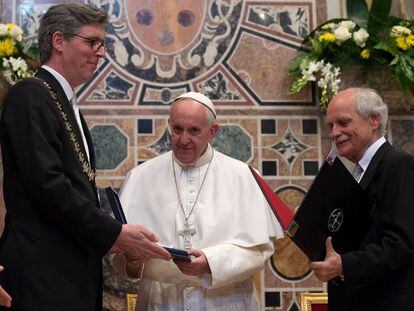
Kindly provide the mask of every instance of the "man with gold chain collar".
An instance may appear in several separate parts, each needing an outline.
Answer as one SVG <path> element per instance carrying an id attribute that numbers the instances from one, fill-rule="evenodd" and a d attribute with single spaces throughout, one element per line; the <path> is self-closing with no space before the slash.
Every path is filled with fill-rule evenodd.
<path id="1" fill-rule="evenodd" d="M 155 257 L 169 260 L 170 254 L 156 243 L 155 234 L 138 225 L 122 225 L 100 210 L 95 181 L 95 159 L 91 137 L 86 124 L 73 99 L 75 88 L 92 78 L 100 60 L 105 56 L 104 27 L 108 18 L 104 10 L 73 2 L 51 6 L 41 19 L 38 38 L 42 66 L 36 74 L 36 78 L 24 79 L 11 88 L 1 115 L 0 132 L 4 173 L 4 195 L 7 212 L 4 231 L 0 241 L 0 260 L 5 269 L 0 274 L 0 285 L 11 295 L 11 310 L 26 311 L 102 311 L 102 256 L 109 252 L 124 252 L 139 258 Z"/>
<path id="2" fill-rule="evenodd" d="M 175 99 L 171 105 L 169 123 L 173 150 L 146 162 L 133 169 L 126 178 L 120 192 L 120 198 L 129 223 L 140 223 L 156 233 L 162 245 L 172 247 L 187 249 L 192 256 L 191 262 L 150 260 L 145 263 L 141 279 L 138 284 L 138 297 L 136 310 L 258 310 L 260 306 L 256 296 L 252 279 L 253 273 L 262 269 L 267 259 L 272 255 L 274 250 L 272 238 L 283 237 L 282 229 L 272 215 L 266 201 L 246 164 L 225 155 L 213 149 L 209 143 L 214 137 L 218 129 L 215 109 L 210 99 L 200 93 L 188 92 Z M 127 277 L 136 278 L 140 277 L 136 268 L 141 262 L 117 254 L 113 260 L 114 268 Z"/>

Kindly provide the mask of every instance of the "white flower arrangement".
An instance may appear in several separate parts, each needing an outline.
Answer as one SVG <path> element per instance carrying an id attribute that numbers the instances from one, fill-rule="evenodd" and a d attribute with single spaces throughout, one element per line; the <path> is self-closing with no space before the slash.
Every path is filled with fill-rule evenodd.
<path id="1" fill-rule="evenodd" d="M 353 38 L 356 44 L 357 45 L 362 48 L 365 47 L 367 39 L 369 38 L 369 34 L 364 28 L 360 28 L 359 30 L 353 33 Z"/>
<path id="2" fill-rule="evenodd" d="M 346 41 L 352 37 L 352 35 L 349 28 L 341 26 L 335 29 L 333 33 L 335 37 L 335 42 L 339 45 Z"/>
<path id="3" fill-rule="evenodd" d="M 397 26 L 393 26 L 391 30 L 391 36 L 394 37 L 398 37 L 406 35 L 408 36 L 412 34 L 412 31 L 408 28 L 404 26 L 396 25 Z"/>
<path id="4" fill-rule="evenodd" d="M 23 32 L 21 28 L 14 24 L 0 24 L 0 69 L 4 77 L 10 85 L 12 85 L 22 78 L 31 77 L 34 73 L 28 67 L 26 59 L 31 58 L 37 58 L 35 55 L 36 53 L 33 48 L 25 48 L 23 40 Z"/>
<path id="5" fill-rule="evenodd" d="M 290 93 L 298 93 L 310 81 L 316 82 L 321 91 L 320 104 L 323 110 L 327 107 L 329 100 L 329 94 L 337 94 L 341 80 L 340 76 L 341 74 L 340 66 L 334 64 L 329 57 L 329 53 L 338 55 L 342 53 L 347 53 L 350 48 L 356 51 L 357 55 L 361 54 L 361 49 L 365 46 L 369 36 L 368 32 L 364 28 L 356 26 L 356 23 L 350 20 L 344 20 L 335 23 L 331 22 L 316 29 L 308 38 L 311 45 L 312 49 L 309 53 L 302 55 L 292 61 L 289 69 L 290 73 L 297 76 L 290 88 Z"/>
<path id="6" fill-rule="evenodd" d="M 414 21 L 404 19 L 390 15 L 392 0 L 372 0 L 369 8 L 365 1 L 355 0 L 346 0 L 348 19 L 332 19 L 314 29 L 302 42 L 302 47 L 306 52 L 290 62 L 288 73 L 296 77 L 290 87 L 290 93 L 299 93 L 309 81 L 314 81 L 321 90 L 320 104 L 322 111 L 326 109 L 329 102 L 329 96 L 338 93 L 341 72 L 355 65 L 359 66 L 360 73 L 368 80 L 361 83 L 366 83 L 370 79 L 369 70 L 374 69 L 385 69 L 395 80 L 404 94 L 410 93 L 414 96 Z"/>
<path id="7" fill-rule="evenodd" d="M 329 99 L 328 96 L 328 92 L 332 92 L 333 94 L 337 94 L 341 80 L 340 77 L 340 68 L 332 65 L 331 63 L 323 61 L 312 61 L 306 66 L 301 70 L 301 78 L 297 79 L 298 85 L 293 84 L 292 88 L 296 87 L 300 87 L 301 85 L 305 85 L 310 81 L 317 81 L 317 85 L 321 90 L 321 105 L 327 103 Z"/>
<path id="8" fill-rule="evenodd" d="M 29 70 L 28 66 L 25 60 L 20 57 L 17 58 L 11 57 L 7 58 L 4 58 L 3 61 L 2 65 L 3 69 L 3 75 L 11 85 L 15 83 L 17 81 L 21 79 L 33 76 L 33 72 Z"/>

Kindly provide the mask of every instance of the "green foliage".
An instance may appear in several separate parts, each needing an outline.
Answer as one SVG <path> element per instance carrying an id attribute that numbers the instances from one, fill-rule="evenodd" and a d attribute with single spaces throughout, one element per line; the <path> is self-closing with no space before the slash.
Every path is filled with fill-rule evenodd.
<path id="1" fill-rule="evenodd" d="M 368 19 L 368 23 L 367 28 L 369 33 L 375 34 L 383 28 L 383 27 L 387 22 L 391 8 L 392 0 L 373 0 L 372 3 L 371 8 L 369 12 Z M 350 1 L 356 1 L 354 0 L 347 0 Z"/>
<path id="2" fill-rule="evenodd" d="M 347 12 L 347 16 L 352 20 L 357 23 L 360 27 L 367 28 L 367 23 L 369 11 L 366 3 L 365 0 L 348 0 L 346 4 Z"/>
<path id="3" fill-rule="evenodd" d="M 321 89 L 321 109 L 326 109 L 330 96 L 337 93 L 340 80 L 340 71 L 350 66 L 355 65 L 365 66 L 367 71 L 372 66 L 386 66 L 400 86 L 402 91 L 414 93 L 414 21 L 401 19 L 397 17 L 389 16 L 392 0 L 373 0 L 369 10 L 364 0 L 348 0 L 346 4 L 349 19 L 331 19 L 314 29 L 302 42 L 302 50 L 308 51 L 291 61 L 288 70 L 288 74 L 293 75 L 295 79 L 290 88 L 290 93 L 296 93 L 301 91 L 309 81 L 315 81 Z"/>

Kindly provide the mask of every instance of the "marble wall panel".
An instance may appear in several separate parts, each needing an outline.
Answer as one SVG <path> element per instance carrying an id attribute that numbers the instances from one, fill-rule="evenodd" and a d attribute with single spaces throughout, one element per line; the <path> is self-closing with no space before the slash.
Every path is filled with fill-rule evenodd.
<path id="1" fill-rule="evenodd" d="M 391 117 L 390 123 L 388 127 L 388 134 L 390 139 L 395 147 L 408 153 L 414 155 L 414 117 L 410 116 L 400 117 Z"/>

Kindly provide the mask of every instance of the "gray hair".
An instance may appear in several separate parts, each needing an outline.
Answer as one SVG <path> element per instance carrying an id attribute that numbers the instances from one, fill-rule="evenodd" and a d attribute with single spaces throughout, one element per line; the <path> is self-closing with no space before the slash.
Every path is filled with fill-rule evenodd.
<path id="1" fill-rule="evenodd" d="M 205 111 L 206 115 L 206 118 L 209 126 L 210 126 L 215 123 L 216 119 L 216 118 L 211 110 L 204 105 L 200 103 Z M 173 109 L 173 106 L 178 102 L 182 100 L 186 99 L 188 98 L 183 98 L 173 101 L 170 107 L 170 116 Z"/>
<path id="2" fill-rule="evenodd" d="M 366 88 L 352 88 L 355 92 L 355 96 L 356 106 L 358 112 L 362 117 L 366 118 L 378 115 L 380 119 L 379 133 L 383 136 L 385 135 L 388 117 L 388 108 L 386 104 L 382 100 L 381 96 L 374 89 Z"/>
<path id="3" fill-rule="evenodd" d="M 53 47 L 52 46 L 52 35 L 56 32 L 60 32 L 68 39 L 78 32 L 79 32 L 80 28 L 86 25 L 96 24 L 101 25 L 103 29 L 108 21 L 108 18 L 106 12 L 99 8 L 93 7 L 83 4 L 69 2 L 51 6 L 48 10 L 42 17 L 40 23 L 38 35 L 38 41 L 40 53 L 40 61 L 42 65 L 49 60 L 52 54 Z"/>
<path id="4" fill-rule="evenodd" d="M 203 105 L 204 109 L 205 107 L 207 121 L 210 126 L 214 123 L 216 122 L 216 118 L 211 110 L 206 107 Z"/>

